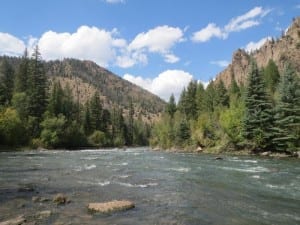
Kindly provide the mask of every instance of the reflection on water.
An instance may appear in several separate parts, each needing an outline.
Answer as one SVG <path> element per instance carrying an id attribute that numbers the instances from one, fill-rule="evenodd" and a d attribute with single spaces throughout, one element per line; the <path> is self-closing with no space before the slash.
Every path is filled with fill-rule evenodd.
<path id="1" fill-rule="evenodd" d="M 299 161 L 291 159 L 286 160 L 246 157 L 234 157 L 224 156 L 224 160 L 215 160 L 213 155 L 156 152 L 150 151 L 145 148 L 137 148 L 124 151 L 116 149 L 104 150 L 58 151 L 0 153 L 0 222 L 23 214 L 30 220 L 38 211 L 51 210 L 51 216 L 38 222 L 38 224 L 189 224 L 300 224 L 299 210 L 300 200 L 300 166 Z M 136 209 L 111 215 L 92 215 L 87 212 L 86 205 L 90 202 L 110 201 L 115 199 L 127 199 L 136 203 Z M 57 193 L 64 193 L 71 199 L 71 203 L 64 206 L 56 206 L 50 201 L 36 203 L 32 201 L 32 197 L 37 196 L 50 199 Z"/>

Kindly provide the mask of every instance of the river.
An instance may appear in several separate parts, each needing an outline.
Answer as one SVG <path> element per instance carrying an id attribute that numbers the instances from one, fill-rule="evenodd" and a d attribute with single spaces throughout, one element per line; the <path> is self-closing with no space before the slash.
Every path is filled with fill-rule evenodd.
<path id="1" fill-rule="evenodd" d="M 222 225 L 247 224 L 300 224 L 300 164 L 298 159 L 279 159 L 239 156 L 223 156 L 224 160 L 215 160 L 216 156 L 201 154 L 160 152 L 152 151 L 147 148 L 130 148 L 125 151 L 117 149 L 105 150 L 5 152 L 0 153 L 0 222 L 22 215 L 30 220 L 37 211 L 51 210 L 51 216 L 38 220 L 36 224 L 124 224 L 132 225 L 137 224 L 183 224 L 188 225 L 211 224 Z M 115 200 L 125 199 L 133 201 L 137 205 L 134 209 L 109 215 L 90 214 L 86 207 L 89 202 L 99 202 Z M 38 196 L 51 199 L 56 193 L 64 193 L 72 201 L 67 205 L 57 206 L 51 202 L 33 202 L 31 197 Z"/>

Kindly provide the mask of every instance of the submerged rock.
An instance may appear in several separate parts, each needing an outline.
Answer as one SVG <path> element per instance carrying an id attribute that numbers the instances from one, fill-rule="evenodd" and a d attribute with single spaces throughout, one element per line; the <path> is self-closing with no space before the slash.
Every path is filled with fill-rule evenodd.
<path id="1" fill-rule="evenodd" d="M 119 201 L 115 200 L 113 201 L 101 203 L 89 203 L 87 207 L 89 208 L 87 209 L 93 212 L 106 213 L 113 213 L 118 211 L 122 211 L 131 209 L 135 207 L 134 203 L 130 201 L 126 200 L 123 200 Z"/>
<path id="2" fill-rule="evenodd" d="M 41 211 L 36 214 L 36 217 L 39 219 L 45 219 L 51 216 L 52 212 L 49 210 L 43 210 L 45 211 Z"/>
<path id="3" fill-rule="evenodd" d="M 70 201 L 67 197 L 67 196 L 61 193 L 60 193 L 56 195 L 55 195 L 53 199 L 53 202 L 59 205 L 63 204 L 70 203 Z"/>
<path id="4" fill-rule="evenodd" d="M 215 157 L 215 160 L 223 160 L 223 158 L 219 156 L 220 157 Z"/>
<path id="5" fill-rule="evenodd" d="M 33 196 L 32 199 L 33 202 L 47 202 L 51 200 L 51 199 L 43 197 L 37 196 Z"/>
<path id="6" fill-rule="evenodd" d="M 25 223 L 26 221 L 26 220 L 22 214 L 21 216 L 20 216 L 16 218 L 1 222 L 0 221 L 0 225 L 20 225 Z"/>

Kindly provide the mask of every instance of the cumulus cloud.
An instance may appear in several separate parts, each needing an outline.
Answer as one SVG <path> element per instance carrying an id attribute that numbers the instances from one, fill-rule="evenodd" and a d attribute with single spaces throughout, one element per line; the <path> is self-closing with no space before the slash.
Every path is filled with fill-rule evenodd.
<path id="1" fill-rule="evenodd" d="M 256 50 L 260 48 L 267 40 L 271 40 L 271 37 L 267 37 L 263 38 L 260 40 L 256 42 L 249 42 L 244 49 L 249 53 L 251 53 L 251 52 Z"/>
<path id="2" fill-rule="evenodd" d="M 161 54 L 164 58 L 166 62 L 173 63 L 179 61 L 179 58 L 172 54 L 171 48 L 177 43 L 184 41 L 183 36 L 184 32 L 180 28 L 167 26 L 159 26 L 146 32 L 139 33 L 131 42 L 128 47 L 128 52 L 144 52 L 157 53 Z"/>
<path id="3" fill-rule="evenodd" d="M 261 22 L 261 18 L 265 17 L 271 10 L 269 9 L 264 9 L 261 7 L 255 7 L 252 9 L 244 14 L 231 19 L 228 24 L 227 24 L 222 28 L 213 23 L 209 23 L 206 27 L 194 33 L 191 39 L 195 42 L 205 42 L 210 40 L 211 38 L 216 37 L 222 39 L 226 39 L 231 32 L 237 32 L 250 28 L 254 26 L 258 26 Z"/>
<path id="4" fill-rule="evenodd" d="M 107 66 L 109 62 L 115 58 L 115 52 L 114 47 L 118 47 L 124 45 L 126 42 L 120 39 L 114 38 L 114 31 L 109 31 L 103 30 L 96 27 L 80 26 L 75 33 L 57 33 L 53 31 L 49 31 L 43 34 L 38 43 L 42 54 L 46 59 L 61 59 L 66 57 L 70 57 L 74 58 L 91 60 L 97 63 L 102 66 Z"/>
<path id="5" fill-rule="evenodd" d="M 217 60 L 215 61 L 211 61 L 210 64 L 217 65 L 220 67 L 225 67 L 229 65 L 229 62 L 225 60 Z"/>
<path id="6" fill-rule="evenodd" d="M 124 74 L 123 78 L 137 85 L 142 87 L 147 90 L 159 96 L 163 99 L 167 101 L 168 101 L 171 94 L 174 94 L 175 98 L 178 100 L 179 97 L 181 92 L 182 92 L 183 88 L 187 86 L 189 82 L 193 79 L 193 75 L 189 73 L 182 70 L 166 70 L 158 75 L 158 76 L 152 79 L 147 78 L 143 78 L 139 76 L 135 76 L 128 74 Z"/>
<path id="7" fill-rule="evenodd" d="M 22 55 L 26 46 L 24 42 L 25 41 L 23 41 L 12 35 L 7 33 L 1 33 L 0 31 L 0 55 L 18 56 Z"/>
<path id="8" fill-rule="evenodd" d="M 220 28 L 213 23 L 209 23 L 206 27 L 197 32 L 194 33 L 192 37 L 192 41 L 197 42 L 205 42 L 211 39 L 212 37 L 225 38 L 225 34 L 222 32 L 221 28 Z"/>

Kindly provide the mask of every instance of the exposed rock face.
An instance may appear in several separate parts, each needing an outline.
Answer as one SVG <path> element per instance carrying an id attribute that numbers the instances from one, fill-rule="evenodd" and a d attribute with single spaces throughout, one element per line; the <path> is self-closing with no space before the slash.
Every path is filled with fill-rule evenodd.
<path id="1" fill-rule="evenodd" d="M 135 207 L 134 203 L 130 201 L 125 200 L 119 201 L 113 200 L 115 201 L 100 203 L 89 203 L 88 205 L 88 209 L 93 212 L 97 212 L 106 214 L 107 213 L 112 213 L 118 211 L 122 211 L 131 209 Z"/>
<path id="2" fill-rule="evenodd" d="M 234 78 L 238 84 L 245 84 L 249 70 L 250 60 L 250 55 L 256 60 L 259 67 L 265 67 L 271 58 L 276 64 L 278 66 L 279 72 L 283 72 L 286 61 L 287 62 L 291 63 L 298 73 L 300 70 L 300 17 L 296 18 L 283 36 L 277 40 L 270 40 L 266 41 L 264 45 L 259 49 L 251 53 L 248 53 L 244 50 L 240 49 L 233 53 L 232 62 L 227 68 L 217 75 L 216 81 L 222 80 L 227 88 L 231 83 L 232 78 Z"/>

